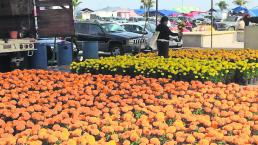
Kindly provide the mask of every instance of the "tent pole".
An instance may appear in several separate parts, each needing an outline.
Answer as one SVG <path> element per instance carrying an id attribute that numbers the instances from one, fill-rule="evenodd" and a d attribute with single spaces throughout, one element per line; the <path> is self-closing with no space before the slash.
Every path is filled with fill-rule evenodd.
<path id="1" fill-rule="evenodd" d="M 158 0 L 156 0 L 156 27 L 158 24 Z"/>

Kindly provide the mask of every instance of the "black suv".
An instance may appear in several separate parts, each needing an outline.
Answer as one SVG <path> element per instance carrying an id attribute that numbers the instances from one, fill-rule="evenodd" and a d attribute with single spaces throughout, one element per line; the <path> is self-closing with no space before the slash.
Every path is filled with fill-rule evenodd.
<path id="1" fill-rule="evenodd" d="M 109 52 L 114 56 L 118 55 L 122 55 L 125 53 L 138 53 L 143 49 L 145 48 L 146 43 L 145 39 L 142 38 L 142 35 L 137 34 L 129 32 L 127 32 L 119 25 L 114 23 L 108 22 L 103 23 L 91 22 L 76 22 L 75 25 L 75 34 L 77 42 L 77 47 L 78 45 L 79 49 L 81 49 L 79 44 L 78 42 L 83 41 L 98 41 L 99 45 L 99 51 L 105 52 Z"/>

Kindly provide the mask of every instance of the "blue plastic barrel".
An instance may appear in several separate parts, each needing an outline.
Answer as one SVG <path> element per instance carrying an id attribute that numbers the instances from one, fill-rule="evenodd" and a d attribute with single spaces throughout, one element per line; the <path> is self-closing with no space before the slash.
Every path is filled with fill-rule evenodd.
<path id="1" fill-rule="evenodd" d="M 36 51 L 34 51 L 34 54 L 31 58 L 31 68 L 34 69 L 47 69 L 48 66 L 47 53 L 46 43 L 41 43 L 39 42 L 35 44 Z"/>
<path id="2" fill-rule="evenodd" d="M 98 41 L 83 41 L 82 43 L 83 55 L 84 59 L 97 59 L 99 58 L 98 49 L 99 51 L 98 46 Z"/>
<path id="3" fill-rule="evenodd" d="M 64 41 L 60 42 L 58 42 L 57 45 L 57 60 L 58 66 L 70 65 L 72 62 L 73 54 L 72 54 L 73 52 L 72 47 L 72 43 Z"/>

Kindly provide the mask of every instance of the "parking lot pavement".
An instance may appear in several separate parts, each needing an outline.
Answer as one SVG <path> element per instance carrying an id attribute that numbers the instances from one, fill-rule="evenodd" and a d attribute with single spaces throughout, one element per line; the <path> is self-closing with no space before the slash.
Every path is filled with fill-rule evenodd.
<path id="1" fill-rule="evenodd" d="M 220 48 L 231 49 L 235 49 L 244 48 L 244 42 L 234 42 L 230 43 L 223 43 L 215 44 L 214 43 L 213 48 Z"/>

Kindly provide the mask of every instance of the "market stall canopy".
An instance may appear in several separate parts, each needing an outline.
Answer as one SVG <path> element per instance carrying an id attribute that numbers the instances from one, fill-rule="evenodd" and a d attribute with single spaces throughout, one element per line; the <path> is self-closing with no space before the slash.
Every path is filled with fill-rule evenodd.
<path id="1" fill-rule="evenodd" d="M 141 15 L 145 13 L 145 10 L 143 9 L 136 9 L 134 10 L 136 14 Z"/>
<path id="2" fill-rule="evenodd" d="M 142 15 L 146 12 L 145 9 L 136 9 L 134 10 L 136 14 L 141 15 Z M 154 11 L 152 8 L 150 11 Z"/>
<path id="3" fill-rule="evenodd" d="M 193 11 L 200 11 L 200 9 L 195 7 L 178 7 L 180 8 L 175 8 L 174 11 L 176 11 L 180 13 L 189 13 Z"/>
<path id="4" fill-rule="evenodd" d="M 251 17 L 258 17 L 258 7 L 256 7 L 254 8 L 249 10 L 249 13 Z"/>
<path id="5" fill-rule="evenodd" d="M 206 14 L 208 12 L 196 11 L 192 11 L 189 13 L 183 14 L 184 16 L 189 17 L 193 17 L 197 16 L 201 14 Z"/>
<path id="6" fill-rule="evenodd" d="M 231 10 L 231 12 L 236 14 L 241 13 L 248 13 L 249 12 L 247 8 L 242 6 L 239 6 Z"/>
<path id="7" fill-rule="evenodd" d="M 180 14 L 180 13 L 177 12 L 172 10 L 158 10 L 158 15 L 163 16 L 176 16 Z M 150 10 L 149 14 L 151 15 L 149 16 L 155 16 L 156 14 L 156 10 Z"/>
<path id="8" fill-rule="evenodd" d="M 175 16 L 179 14 L 178 12 L 171 10 L 159 10 L 159 13 L 161 13 L 161 15 L 168 16 Z"/>

